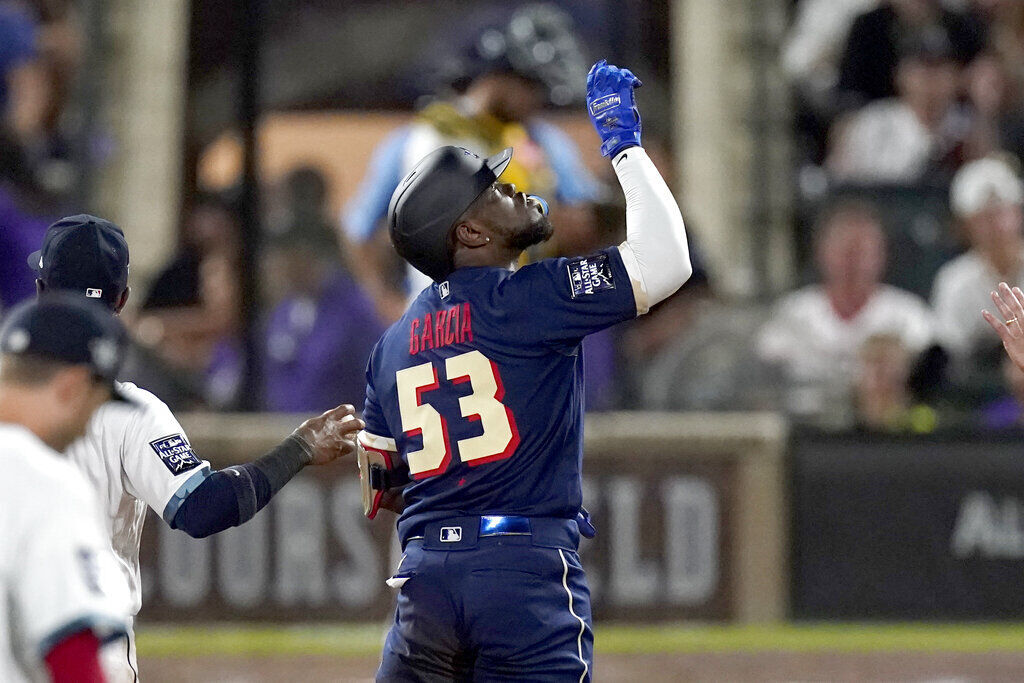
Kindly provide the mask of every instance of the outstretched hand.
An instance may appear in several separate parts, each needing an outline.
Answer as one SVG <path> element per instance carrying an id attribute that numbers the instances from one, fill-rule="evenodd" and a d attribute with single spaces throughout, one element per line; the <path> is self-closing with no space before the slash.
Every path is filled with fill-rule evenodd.
<path id="1" fill-rule="evenodd" d="M 999 285 L 998 291 L 992 291 L 991 296 L 1002 319 L 983 309 L 982 314 L 985 319 L 1001 338 L 1004 347 L 1010 359 L 1020 370 L 1024 371 L 1024 317 L 1024 292 L 1018 287 L 1011 287 L 1004 282 Z"/>
<path id="2" fill-rule="evenodd" d="M 622 69 L 601 60 L 594 64 L 587 77 L 587 101 L 588 113 L 595 128 L 602 141 L 601 152 L 604 156 L 611 158 L 627 147 L 641 145 L 641 123 L 640 116 L 635 104 L 634 89 L 641 87 L 642 83 L 629 69 Z"/>
<path id="3" fill-rule="evenodd" d="M 293 434 L 303 440 L 310 448 L 312 459 L 310 464 L 317 465 L 327 464 L 340 457 L 353 454 L 356 450 L 355 439 L 358 432 L 365 427 L 364 422 L 354 416 L 354 406 L 346 404 L 334 408 L 306 421 L 296 429 Z"/>

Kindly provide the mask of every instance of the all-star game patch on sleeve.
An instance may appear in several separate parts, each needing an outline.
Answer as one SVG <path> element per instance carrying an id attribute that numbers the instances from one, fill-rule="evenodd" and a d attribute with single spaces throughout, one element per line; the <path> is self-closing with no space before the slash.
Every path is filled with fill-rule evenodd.
<path id="1" fill-rule="evenodd" d="M 201 461 L 197 457 L 183 434 L 173 434 L 150 442 L 150 446 L 160 458 L 163 463 L 173 475 L 177 475 L 201 465 Z"/>
<path id="2" fill-rule="evenodd" d="M 547 259 L 525 266 L 504 281 L 501 290 L 502 302 L 522 323 L 511 327 L 535 337 L 534 341 L 576 344 L 585 336 L 637 316 L 637 309 L 631 282 L 617 247 L 611 247 L 584 257 Z"/>
<path id="3" fill-rule="evenodd" d="M 569 277 L 571 295 L 573 299 L 603 291 L 615 289 L 615 283 L 607 253 L 600 253 L 585 257 L 576 257 L 568 259 L 566 265 Z"/>
<path id="4" fill-rule="evenodd" d="M 122 464 L 126 479 L 126 490 L 146 503 L 165 519 L 172 519 L 182 501 L 210 475 L 210 464 L 195 453 L 182 427 L 164 403 L 148 392 L 135 388 L 133 395 L 139 404 L 133 410 L 134 414 L 126 427 L 121 454 Z"/>

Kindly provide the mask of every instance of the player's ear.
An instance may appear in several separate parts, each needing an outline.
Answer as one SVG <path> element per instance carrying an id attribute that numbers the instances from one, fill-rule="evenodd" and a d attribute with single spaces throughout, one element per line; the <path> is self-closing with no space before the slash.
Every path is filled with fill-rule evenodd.
<path id="1" fill-rule="evenodd" d="M 473 220 L 462 220 L 456 226 L 454 231 L 456 242 L 461 244 L 469 248 L 478 248 L 483 246 L 491 240 L 478 225 Z"/>
<path id="2" fill-rule="evenodd" d="M 114 314 L 120 314 L 129 299 L 131 292 L 131 286 L 126 286 L 125 290 L 121 295 L 116 303 L 114 310 Z"/>

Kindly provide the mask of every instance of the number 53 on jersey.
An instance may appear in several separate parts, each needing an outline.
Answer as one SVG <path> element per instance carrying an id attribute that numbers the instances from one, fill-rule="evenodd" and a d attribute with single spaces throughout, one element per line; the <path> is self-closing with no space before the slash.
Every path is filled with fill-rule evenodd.
<path id="1" fill-rule="evenodd" d="M 456 441 L 461 460 L 471 466 L 508 458 L 513 454 L 519 443 L 519 436 L 514 417 L 510 409 L 502 403 L 504 390 L 497 365 L 477 349 L 445 359 L 443 371 L 445 381 L 453 385 L 469 382 L 472 392 L 458 400 L 463 419 L 481 422 L 482 431 L 480 435 Z M 395 374 L 402 429 L 407 437 L 422 435 L 422 449 L 407 454 L 410 475 L 416 480 L 444 473 L 450 463 L 452 452 L 446 420 L 436 409 L 422 400 L 423 393 L 440 388 L 441 382 L 436 364 L 429 362 L 400 370 Z"/>

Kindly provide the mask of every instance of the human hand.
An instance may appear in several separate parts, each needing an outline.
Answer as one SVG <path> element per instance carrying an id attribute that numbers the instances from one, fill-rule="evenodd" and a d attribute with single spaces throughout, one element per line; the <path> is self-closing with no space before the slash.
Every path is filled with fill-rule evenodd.
<path id="1" fill-rule="evenodd" d="M 602 155 L 611 158 L 627 147 L 641 145 L 641 119 L 635 104 L 634 89 L 642 86 L 642 82 L 628 69 L 621 69 L 613 65 L 609 65 L 604 59 L 594 64 L 587 77 L 587 106 L 590 119 L 602 140 L 601 151 Z"/>
<path id="2" fill-rule="evenodd" d="M 354 409 L 352 405 L 344 404 L 306 421 L 296 429 L 293 435 L 304 441 L 307 445 L 312 457 L 310 464 L 317 465 L 327 464 L 340 457 L 353 454 L 356 450 L 355 439 L 357 433 L 366 426 L 364 422 L 354 416 Z"/>
<path id="3" fill-rule="evenodd" d="M 1024 319 L 1024 292 L 1018 287 L 1011 287 L 1004 282 L 999 285 L 998 291 L 991 291 L 991 297 L 1002 317 L 1002 320 L 986 310 L 982 310 L 982 315 L 999 336 L 1010 359 L 1020 370 L 1024 371 Z"/>

